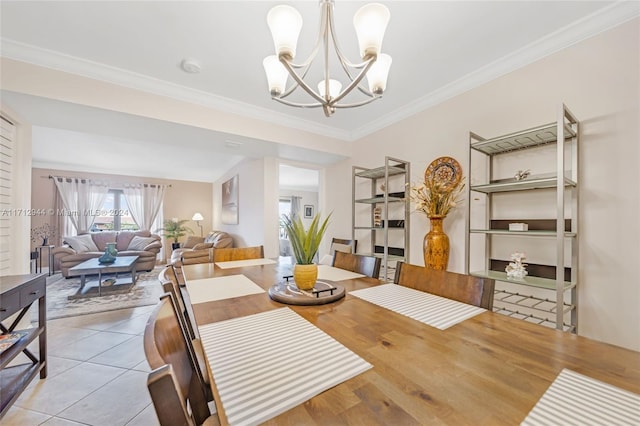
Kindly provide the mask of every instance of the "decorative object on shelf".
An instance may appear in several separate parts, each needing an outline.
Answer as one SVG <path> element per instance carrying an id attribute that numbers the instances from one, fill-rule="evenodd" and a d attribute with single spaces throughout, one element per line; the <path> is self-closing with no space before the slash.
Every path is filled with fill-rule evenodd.
<path id="1" fill-rule="evenodd" d="M 49 239 L 57 237 L 57 228 L 52 226 L 48 222 L 41 225 L 31 229 L 31 242 L 41 242 L 41 246 L 45 246 L 49 245 Z"/>
<path id="2" fill-rule="evenodd" d="M 172 250 L 180 247 L 178 239 L 184 236 L 188 233 L 192 234 L 194 232 L 188 227 L 184 225 L 189 220 L 180 220 L 177 218 L 171 218 L 173 219 L 163 221 L 163 227 L 155 231 L 158 232 L 162 235 L 168 239 L 173 239 Z"/>
<path id="3" fill-rule="evenodd" d="M 197 212 L 192 216 L 192 221 L 195 221 L 200 230 L 201 238 L 203 235 L 203 228 L 200 222 L 205 219 L 204 218 L 201 213 Z"/>
<path id="4" fill-rule="evenodd" d="M 116 243 L 114 242 L 112 243 L 106 243 L 106 246 L 105 251 L 103 255 L 99 257 L 98 261 L 102 264 L 107 264 L 114 263 L 116 259 L 118 252 L 116 248 Z"/>
<path id="5" fill-rule="evenodd" d="M 442 186 L 442 191 L 449 191 L 454 189 L 460 182 L 462 178 L 462 169 L 459 163 L 454 158 L 444 156 L 446 157 L 440 157 L 432 161 L 426 169 L 424 176 L 425 181 L 434 181 Z"/>
<path id="6" fill-rule="evenodd" d="M 375 207 L 374 210 L 373 226 L 376 227 L 381 227 L 382 225 L 382 218 L 381 220 L 382 209 L 379 207 Z"/>
<path id="7" fill-rule="evenodd" d="M 425 214 L 430 220 L 430 231 L 425 235 L 423 243 L 423 252 L 425 267 L 436 270 L 446 270 L 448 263 L 450 246 L 448 237 L 443 230 L 443 221 L 451 209 L 455 208 L 460 199 L 463 190 L 465 186 L 460 171 L 456 170 L 457 177 L 447 172 L 439 173 L 435 167 L 429 172 L 434 163 L 431 164 L 425 173 L 425 179 L 423 183 L 411 187 L 410 199 L 416 204 L 416 210 Z M 447 167 L 441 170 L 454 170 Z M 452 164 L 448 160 L 447 164 Z"/>
<path id="8" fill-rule="evenodd" d="M 385 30 L 390 17 L 389 10 L 382 4 L 374 3 L 363 6 L 356 13 L 353 20 L 357 35 L 362 63 L 353 63 L 346 59 L 338 45 L 333 14 L 334 0 L 320 0 L 321 13 L 320 32 L 313 50 L 308 58 L 297 64 L 293 62 L 296 54 L 296 47 L 302 24 L 302 17 L 296 9 L 287 5 L 280 5 L 271 9 L 266 17 L 274 42 L 276 54 L 266 57 L 263 62 L 272 99 L 289 106 L 307 108 L 322 107 L 326 117 L 331 116 L 337 108 L 348 108 L 362 106 L 380 98 L 386 88 L 387 77 L 392 61 L 390 56 L 380 53 Z M 317 92 L 304 80 L 319 51 L 324 59 L 323 78 L 317 85 Z M 335 54 L 330 55 L 337 58 L 349 81 L 343 90 L 341 82 L 330 78 L 329 53 L 329 42 L 333 43 Z M 315 102 L 306 103 L 285 99 L 300 86 Z M 365 97 L 352 97 L 353 101 L 349 103 L 340 102 L 356 88 Z M 289 75 L 295 82 L 287 90 L 286 86 Z M 368 88 L 360 84 L 364 77 L 368 78 Z"/>
<path id="9" fill-rule="evenodd" d="M 526 170 L 519 170 L 515 173 L 514 177 L 516 181 L 520 181 L 525 179 L 530 176 L 531 172 L 530 168 Z"/>
<path id="10" fill-rule="evenodd" d="M 509 223 L 509 231 L 528 231 L 528 224 L 526 223 Z"/>
<path id="11" fill-rule="evenodd" d="M 317 265 L 312 262 L 315 257 L 329 222 L 330 214 L 320 224 L 320 214 L 316 214 L 313 218 L 308 230 L 305 230 L 302 220 L 298 215 L 291 217 L 283 214 L 281 222 L 287 233 L 296 262 L 293 269 L 294 280 L 298 288 L 302 290 L 308 290 L 313 289 L 317 280 Z"/>
<path id="12" fill-rule="evenodd" d="M 528 266 L 522 262 L 526 259 L 525 253 L 517 252 L 511 253 L 511 258 L 512 262 L 509 263 L 505 269 L 508 278 L 513 279 L 523 279 L 528 273 L 525 267 Z"/>

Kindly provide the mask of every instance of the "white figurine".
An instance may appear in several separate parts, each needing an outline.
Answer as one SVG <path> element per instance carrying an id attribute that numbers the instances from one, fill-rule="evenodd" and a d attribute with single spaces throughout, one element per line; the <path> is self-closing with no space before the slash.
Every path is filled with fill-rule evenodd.
<path id="1" fill-rule="evenodd" d="M 528 273 L 525 268 L 527 265 L 522 262 L 526 257 L 526 253 L 516 252 L 511 254 L 511 261 L 505 269 L 508 278 L 523 279 Z"/>

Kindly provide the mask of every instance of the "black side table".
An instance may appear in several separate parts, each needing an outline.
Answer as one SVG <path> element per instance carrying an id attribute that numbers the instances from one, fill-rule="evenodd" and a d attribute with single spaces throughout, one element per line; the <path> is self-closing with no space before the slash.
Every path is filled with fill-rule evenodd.
<path id="1" fill-rule="evenodd" d="M 48 275 L 51 276 L 54 272 L 54 260 L 52 251 L 55 245 L 44 245 L 40 246 L 36 246 L 35 248 L 38 253 L 38 257 L 36 260 L 36 273 L 41 273 L 43 264 L 42 262 L 43 252 L 45 249 L 47 250 L 49 270 Z"/>

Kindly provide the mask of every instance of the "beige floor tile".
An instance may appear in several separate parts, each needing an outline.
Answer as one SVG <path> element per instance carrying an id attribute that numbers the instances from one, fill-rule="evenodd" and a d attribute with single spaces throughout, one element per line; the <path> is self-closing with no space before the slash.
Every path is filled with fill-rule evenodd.
<path id="1" fill-rule="evenodd" d="M 46 421 L 47 422 L 42 423 L 43 426 L 84 426 L 84 424 L 72 421 L 57 417 L 53 417 Z"/>
<path id="2" fill-rule="evenodd" d="M 146 359 L 141 362 L 131 369 L 138 371 L 146 372 L 147 373 L 151 372 L 151 369 Z"/>
<path id="3" fill-rule="evenodd" d="M 97 426 L 111 426 L 124 425 L 142 412 L 151 402 L 146 385 L 147 374 L 130 370 L 115 379 L 63 411 L 58 416 L 63 418 Z"/>
<path id="4" fill-rule="evenodd" d="M 64 327 L 60 326 L 52 327 L 47 326 L 47 344 L 49 353 L 52 350 L 61 346 L 65 346 L 93 335 L 97 334 L 99 331 L 75 327 Z"/>
<path id="5" fill-rule="evenodd" d="M 46 414 L 21 408 L 14 405 L 0 422 L 4 426 L 37 426 L 49 419 L 51 416 Z"/>
<path id="6" fill-rule="evenodd" d="M 139 315 L 129 319 L 123 320 L 115 324 L 111 327 L 105 331 L 114 332 L 132 334 L 142 334 L 144 330 L 149 317 L 148 315 Z"/>
<path id="7" fill-rule="evenodd" d="M 133 336 L 132 338 L 90 359 L 89 362 L 124 368 L 130 369 L 142 362 L 146 360 L 143 344 L 143 336 Z"/>
<path id="8" fill-rule="evenodd" d="M 108 383 L 126 371 L 124 369 L 85 362 L 62 373 L 50 379 L 38 380 L 34 386 L 27 388 L 14 405 L 19 407 L 48 414 L 55 415 Z"/>
<path id="9" fill-rule="evenodd" d="M 138 313 L 134 313 L 133 309 L 110 311 L 93 314 L 57 319 L 48 322 L 57 325 L 68 327 L 77 327 L 101 331 L 110 327 L 123 320 L 130 319 L 140 314 Z"/>
<path id="10" fill-rule="evenodd" d="M 81 361 L 74 360 L 52 356 L 47 356 L 47 378 L 43 380 L 50 379 L 68 370 L 81 364 Z M 32 380 L 28 386 L 29 387 L 35 386 L 36 384 L 40 382 L 39 376 L 36 376 L 36 378 Z"/>
<path id="11" fill-rule="evenodd" d="M 153 404 L 150 404 L 140 413 L 129 422 L 125 426 L 155 426 L 160 424 L 157 418 Z"/>
<path id="12" fill-rule="evenodd" d="M 49 355 L 78 360 L 85 361 L 103 352 L 108 350 L 121 343 L 131 338 L 131 335 L 102 331 L 82 339 L 75 341 L 63 346 L 56 346 L 49 351 Z"/>

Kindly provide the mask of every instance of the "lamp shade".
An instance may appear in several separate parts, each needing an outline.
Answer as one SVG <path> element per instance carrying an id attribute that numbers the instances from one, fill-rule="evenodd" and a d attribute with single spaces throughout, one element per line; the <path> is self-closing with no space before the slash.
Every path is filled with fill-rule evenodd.
<path id="1" fill-rule="evenodd" d="M 383 93 L 386 89 L 388 75 L 392 61 L 391 56 L 384 54 L 380 54 L 375 62 L 371 67 L 367 73 L 367 78 L 369 89 L 373 94 L 379 95 Z"/>
<path id="2" fill-rule="evenodd" d="M 372 55 L 377 55 L 381 51 L 381 47 L 385 31 L 390 17 L 390 13 L 387 7 L 378 3 L 371 3 L 360 8 L 356 13 L 353 21 L 358 40 L 361 56 L 364 59 Z"/>
<path id="3" fill-rule="evenodd" d="M 298 37 L 302 26 L 302 17 L 296 9 L 290 6 L 284 5 L 280 5 L 271 9 L 267 16 L 267 22 L 271 32 L 275 48 L 276 55 L 284 54 L 294 58 L 295 56 Z"/>
<path id="4" fill-rule="evenodd" d="M 278 96 L 284 92 L 289 74 L 285 67 L 282 64 L 275 55 L 267 56 L 263 61 L 263 65 L 267 78 L 269 89 L 272 96 Z"/>
<path id="5" fill-rule="evenodd" d="M 194 214 L 192 218 L 193 221 L 200 221 L 204 220 L 204 218 L 201 213 L 198 212 Z"/>
<path id="6" fill-rule="evenodd" d="M 329 96 L 334 99 L 340 92 L 342 88 L 342 84 L 338 80 L 330 79 L 329 82 Z M 325 80 L 321 80 L 318 84 L 318 89 L 319 93 L 323 98 L 326 95 L 325 90 L 326 86 L 325 84 Z"/>

